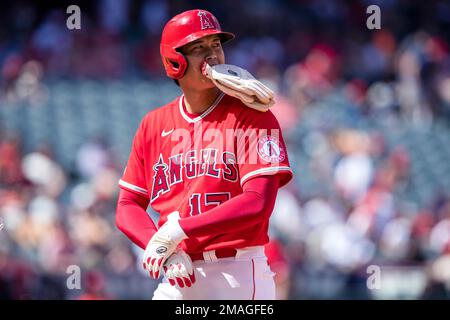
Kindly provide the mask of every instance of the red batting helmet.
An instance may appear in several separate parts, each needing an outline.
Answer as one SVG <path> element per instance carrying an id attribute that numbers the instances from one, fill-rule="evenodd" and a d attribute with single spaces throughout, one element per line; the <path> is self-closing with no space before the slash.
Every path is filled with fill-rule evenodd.
<path id="1" fill-rule="evenodd" d="M 221 38 L 221 42 L 224 43 L 234 38 L 234 34 L 222 31 L 219 23 L 215 16 L 205 10 L 200 10 L 199 9 L 186 11 L 177 15 L 170 20 L 165 26 L 162 33 L 160 48 L 161 57 L 167 74 L 170 78 L 179 79 L 183 77 L 187 68 L 187 62 L 184 56 L 177 49 L 187 44 L 205 36 L 216 34 Z"/>

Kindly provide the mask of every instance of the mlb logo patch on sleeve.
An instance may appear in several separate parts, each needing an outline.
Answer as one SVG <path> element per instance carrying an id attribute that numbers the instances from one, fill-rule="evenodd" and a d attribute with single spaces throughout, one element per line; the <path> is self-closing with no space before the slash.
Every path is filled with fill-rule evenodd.
<path id="1" fill-rule="evenodd" d="M 260 158 L 267 162 L 273 163 L 277 163 L 281 162 L 285 159 L 286 153 L 284 149 L 280 144 L 278 139 L 275 137 L 270 135 L 266 135 L 258 140 L 258 154 Z"/>

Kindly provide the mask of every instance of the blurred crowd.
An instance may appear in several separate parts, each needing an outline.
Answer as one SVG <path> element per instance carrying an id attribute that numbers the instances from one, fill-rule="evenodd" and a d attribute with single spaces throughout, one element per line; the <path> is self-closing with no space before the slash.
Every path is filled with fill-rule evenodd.
<path id="1" fill-rule="evenodd" d="M 328 187 L 328 191 L 310 193 L 306 196 L 295 184 L 280 191 L 272 218 L 271 230 L 273 237 L 285 245 L 285 259 L 280 274 L 286 277 L 284 297 L 291 295 L 312 298 L 341 298 L 345 299 L 378 298 L 382 299 L 449 297 L 450 283 L 450 227 L 450 203 L 449 190 L 438 190 L 426 205 L 420 206 L 417 202 L 404 200 L 399 195 L 411 185 L 411 160 L 406 151 L 400 146 L 390 150 L 361 130 L 337 129 L 325 136 L 307 162 L 295 165 L 313 171 L 322 183 Z M 368 290 L 368 280 L 370 276 L 370 266 L 378 266 L 381 271 L 378 290 Z M 302 179 L 301 173 L 296 180 Z"/>
<path id="2" fill-rule="evenodd" d="M 52 93 L 46 86 L 46 79 L 95 79 L 103 81 L 118 81 L 131 76 L 151 80 L 165 78 L 159 54 L 159 39 L 163 25 L 172 15 L 187 9 L 200 7 L 211 10 L 219 19 L 224 29 L 236 33 L 237 38 L 225 47 L 226 61 L 246 68 L 277 92 L 277 105 L 273 109 L 283 129 L 295 175 L 294 181 L 279 192 L 270 230 L 272 240 L 265 248 L 275 272 L 279 299 L 306 299 L 449 298 L 450 292 L 450 191 L 448 184 L 432 190 L 432 196 L 424 201 L 404 200 L 403 194 L 412 188 L 412 167 L 415 160 L 404 144 L 389 145 L 385 133 L 406 125 L 422 133 L 442 122 L 450 133 L 450 3 L 446 1 L 403 1 L 399 0 L 359 1 L 226 1 L 206 4 L 196 1 L 141 0 L 78 1 L 82 14 L 82 30 L 67 30 L 65 8 L 60 4 L 39 4 L 29 1 L 10 2 L 0 13 L 0 20 L 5 27 L 0 28 L 0 108 L 13 108 L 17 103 L 32 107 L 45 104 Z M 149 299 L 157 284 L 146 276 L 139 266 L 140 250 L 116 229 L 114 219 L 119 179 L 124 166 L 105 138 L 87 141 L 78 149 L 72 167 L 64 167 L 53 153 L 51 144 L 24 148 L 26 137 L 2 129 L 0 117 L 0 299 Z M 365 8 L 371 4 L 379 4 L 382 13 L 380 30 L 367 30 Z M 82 279 L 80 290 L 68 290 L 67 281 L 71 264 L 80 267 Z M 380 285 L 370 291 L 367 285 L 370 266 L 380 266 Z M 348 123 L 330 121 L 322 115 L 344 113 Z M 315 189 L 303 179 L 314 176 Z"/>
<path id="3" fill-rule="evenodd" d="M 17 137 L 7 137 L 0 142 L 0 212 L 4 230 L 0 234 L 0 294 L 2 298 L 25 299 L 100 298 L 151 298 L 152 282 L 141 284 L 145 276 L 137 270 L 135 257 L 140 253 L 115 228 L 115 206 L 120 168 L 112 161 L 113 157 L 100 141 L 93 141 L 85 144 L 78 150 L 75 172 L 66 172 L 53 157 L 49 148 L 42 146 L 25 155 L 21 152 L 20 141 Z M 71 292 L 68 278 L 73 275 L 79 276 L 78 281 L 81 285 Z M 79 275 L 72 274 L 70 266 L 79 267 L 81 271 Z"/>

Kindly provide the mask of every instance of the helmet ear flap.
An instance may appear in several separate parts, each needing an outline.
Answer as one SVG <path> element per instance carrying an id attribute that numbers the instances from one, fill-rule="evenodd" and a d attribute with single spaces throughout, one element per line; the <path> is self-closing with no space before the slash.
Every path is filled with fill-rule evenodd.
<path id="1" fill-rule="evenodd" d="M 166 70 L 167 76 L 173 79 L 179 79 L 183 77 L 187 68 L 187 61 L 183 55 L 183 54 L 168 46 L 161 46 L 161 55 L 163 58 L 163 63 Z"/>

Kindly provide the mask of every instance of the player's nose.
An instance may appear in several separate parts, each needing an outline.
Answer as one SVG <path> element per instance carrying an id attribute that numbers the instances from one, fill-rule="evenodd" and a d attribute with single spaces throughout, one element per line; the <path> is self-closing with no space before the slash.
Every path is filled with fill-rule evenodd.
<path id="1" fill-rule="evenodd" d="M 210 54 L 212 55 L 209 55 L 205 57 L 205 61 L 208 65 L 213 66 L 219 64 L 218 57 L 214 54 Z"/>
<path id="2" fill-rule="evenodd" d="M 218 64 L 218 59 L 217 55 L 213 49 L 212 47 L 208 47 L 205 54 L 205 62 L 212 66 Z"/>

